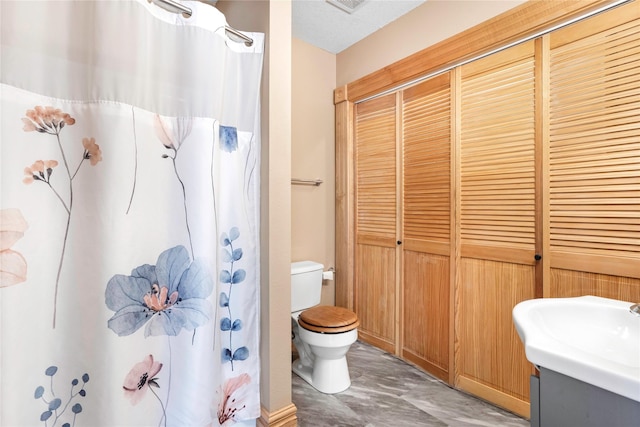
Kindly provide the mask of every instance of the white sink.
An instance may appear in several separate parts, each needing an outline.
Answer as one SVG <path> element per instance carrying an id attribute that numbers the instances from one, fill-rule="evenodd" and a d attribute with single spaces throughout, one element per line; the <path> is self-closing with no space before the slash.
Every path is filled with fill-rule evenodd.
<path id="1" fill-rule="evenodd" d="M 640 402 L 640 316 L 631 313 L 629 309 L 633 303 L 592 296 L 569 298 L 547 298 L 528 300 L 517 304 L 513 310 L 513 320 L 518 333 L 524 345 L 527 359 L 532 363 Z"/>

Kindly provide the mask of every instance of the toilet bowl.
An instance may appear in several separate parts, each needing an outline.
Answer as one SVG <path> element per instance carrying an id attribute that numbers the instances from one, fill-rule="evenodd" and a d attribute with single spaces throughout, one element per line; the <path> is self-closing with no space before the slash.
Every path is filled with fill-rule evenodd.
<path id="1" fill-rule="evenodd" d="M 292 331 L 293 341 L 299 356 L 292 364 L 292 371 L 319 391 L 328 394 L 338 393 L 348 389 L 351 383 L 346 355 L 350 347 L 357 339 L 357 328 L 359 321 L 355 313 L 342 307 L 324 306 L 316 306 L 320 301 L 320 293 L 322 282 L 322 264 L 305 261 L 292 264 Z"/>

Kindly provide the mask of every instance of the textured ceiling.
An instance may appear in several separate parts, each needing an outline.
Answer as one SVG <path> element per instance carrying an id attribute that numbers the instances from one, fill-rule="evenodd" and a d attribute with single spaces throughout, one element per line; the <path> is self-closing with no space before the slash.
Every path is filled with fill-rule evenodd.
<path id="1" fill-rule="evenodd" d="M 323 0 L 292 0 L 292 36 L 331 53 L 336 54 L 400 17 L 426 1 L 427 0 L 367 0 L 362 4 L 351 14 L 347 13 Z"/>

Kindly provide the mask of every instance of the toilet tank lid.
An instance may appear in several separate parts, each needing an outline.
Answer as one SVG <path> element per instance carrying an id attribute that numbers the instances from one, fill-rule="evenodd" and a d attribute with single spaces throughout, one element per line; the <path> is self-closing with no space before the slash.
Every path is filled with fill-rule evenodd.
<path id="1" fill-rule="evenodd" d="M 318 263 L 313 261 L 300 261 L 291 263 L 291 274 L 299 274 L 314 271 L 321 270 L 324 268 L 323 264 Z"/>

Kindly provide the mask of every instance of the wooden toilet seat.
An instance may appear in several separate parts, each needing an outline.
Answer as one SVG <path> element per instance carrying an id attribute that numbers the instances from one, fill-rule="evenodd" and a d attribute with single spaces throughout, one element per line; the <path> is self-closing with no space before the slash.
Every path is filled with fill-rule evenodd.
<path id="1" fill-rule="evenodd" d="M 359 326 L 359 321 L 356 314 L 350 310 L 341 307 L 329 306 L 317 306 L 304 311 L 299 315 L 298 322 L 300 326 L 310 331 L 322 333 L 341 333 L 351 331 Z"/>

